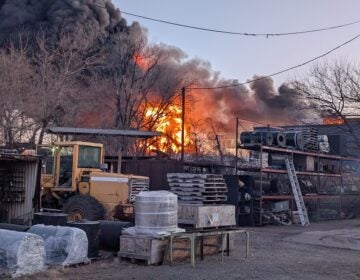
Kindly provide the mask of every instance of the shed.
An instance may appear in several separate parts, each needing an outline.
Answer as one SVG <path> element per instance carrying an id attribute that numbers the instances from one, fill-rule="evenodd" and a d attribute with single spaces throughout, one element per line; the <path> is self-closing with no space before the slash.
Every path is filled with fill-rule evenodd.
<path id="1" fill-rule="evenodd" d="M 9 152 L 0 151 L 0 222 L 5 222 L 17 224 L 29 224 L 33 216 L 34 211 L 39 206 L 40 190 L 40 174 L 41 162 L 40 157 L 28 155 L 22 155 L 15 152 L 7 153 Z"/>

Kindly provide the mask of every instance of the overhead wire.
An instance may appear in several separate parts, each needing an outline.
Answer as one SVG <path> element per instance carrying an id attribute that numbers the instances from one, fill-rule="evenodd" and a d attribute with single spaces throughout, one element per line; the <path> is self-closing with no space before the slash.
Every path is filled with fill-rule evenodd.
<path id="1" fill-rule="evenodd" d="M 211 87 L 189 87 L 186 89 L 197 90 L 212 90 L 236 87 L 252 83 L 257 81 L 276 76 L 295 69 L 304 66 L 322 58 L 343 47 L 349 44 L 354 41 L 360 37 L 360 33 L 354 37 L 333 48 L 326 52 L 311 59 L 304 62 L 291 67 L 286 68 L 277 72 L 264 76 L 244 82 L 240 83 L 226 85 Z"/>
<path id="2" fill-rule="evenodd" d="M 302 34 L 319 32 L 337 29 L 353 25 L 360 23 L 360 19 L 350 22 L 342 24 L 331 26 L 306 30 L 288 32 L 266 33 L 262 33 L 240 32 L 223 30 L 196 26 L 185 24 L 164 20 L 137 14 L 120 10 L 121 13 L 126 15 L 148 20 L 175 26 L 192 29 L 203 31 L 219 33 L 231 35 L 250 36 L 274 37 L 279 36 L 301 35 Z M 107 8 L 99 4 L 93 3 L 92 5 L 105 9 Z"/>
<path id="3" fill-rule="evenodd" d="M 173 25 L 206 31 L 238 35 L 255 36 L 264 36 L 268 37 L 273 36 L 277 36 L 294 35 L 317 32 L 339 28 L 360 23 L 360 19 L 352 22 L 339 25 L 322 28 L 300 31 L 289 32 L 281 33 L 254 33 L 236 32 L 219 30 L 199 27 L 182 24 L 177 23 L 148 17 L 135 14 L 123 11 L 121 13 L 132 16 L 141 18 Z M 245 82 L 233 84 L 211 87 L 187 87 L 187 89 L 196 90 L 212 90 L 236 87 L 248 84 L 268 78 L 276 76 L 284 73 L 301 67 L 311 63 L 322 58 L 343 47 L 349 44 L 359 38 L 360 34 L 359 34 L 324 53 L 304 62 L 291 67 L 286 68 L 277 72 L 254 79 L 249 80 Z M 105 9 L 107 8 L 94 2 L 93 5 L 101 8 Z"/>
<path id="4" fill-rule="evenodd" d="M 203 31 L 219 33 L 231 35 L 250 36 L 256 36 L 269 37 L 284 36 L 297 35 L 311 33 L 320 32 L 330 30 L 337 29 L 353 25 L 360 23 L 360 20 L 358 20 L 338 25 L 331 26 L 306 30 L 298 31 L 287 32 L 271 33 L 260 33 L 240 32 L 223 30 L 196 26 L 179 23 L 160 19 L 150 17 L 136 14 L 130 12 L 122 11 L 120 13 L 127 15 L 156 22 L 162 23 L 175 26 Z"/>

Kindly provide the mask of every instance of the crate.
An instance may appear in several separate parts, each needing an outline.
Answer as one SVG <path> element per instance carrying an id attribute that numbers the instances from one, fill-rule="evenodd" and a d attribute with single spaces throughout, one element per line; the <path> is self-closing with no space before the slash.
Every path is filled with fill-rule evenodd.
<path id="1" fill-rule="evenodd" d="M 222 240 L 221 235 L 211 235 L 203 237 L 203 256 L 210 256 L 219 254 L 222 241 L 223 243 L 222 247 L 226 248 L 226 240 Z M 173 242 L 173 262 L 182 262 L 186 260 L 191 258 L 190 243 L 190 239 L 175 239 Z M 235 234 L 230 233 L 229 236 L 229 250 L 232 251 L 235 249 Z M 201 244 L 198 239 L 195 245 L 195 257 L 201 257 Z M 170 262 L 169 250 L 166 251 L 164 259 L 166 262 Z"/>
<path id="2" fill-rule="evenodd" d="M 231 226 L 236 225 L 235 212 L 235 205 L 196 205 L 178 204 L 178 220 L 179 224 L 191 225 L 195 228 L 201 228 L 220 227 Z"/>
<path id="3" fill-rule="evenodd" d="M 167 240 L 153 238 L 153 237 L 142 236 L 138 236 L 122 235 L 120 238 L 120 251 L 118 252 L 118 256 L 124 258 L 128 258 L 132 260 L 141 260 L 145 261 L 147 265 L 154 264 L 159 264 L 163 262 L 164 256 L 165 251 L 167 247 Z"/>

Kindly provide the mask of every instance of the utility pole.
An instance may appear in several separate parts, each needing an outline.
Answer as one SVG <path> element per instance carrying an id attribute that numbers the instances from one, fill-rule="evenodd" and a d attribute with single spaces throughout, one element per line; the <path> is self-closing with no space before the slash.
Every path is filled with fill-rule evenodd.
<path id="1" fill-rule="evenodd" d="M 185 87 L 182 87 L 181 94 L 182 104 L 182 113 L 181 118 L 182 122 L 181 127 L 181 162 L 184 162 L 184 154 L 185 136 Z"/>
<path id="2" fill-rule="evenodd" d="M 238 159 L 238 136 L 239 132 L 238 129 L 239 123 L 239 119 L 237 116 L 236 121 L 236 129 L 235 144 L 236 147 L 235 148 L 236 153 L 235 164 L 235 175 L 237 175 L 237 171 Z"/>

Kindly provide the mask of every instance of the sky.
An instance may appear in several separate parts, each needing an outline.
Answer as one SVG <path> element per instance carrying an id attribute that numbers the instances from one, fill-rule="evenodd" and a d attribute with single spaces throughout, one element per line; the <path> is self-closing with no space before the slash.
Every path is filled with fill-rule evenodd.
<path id="1" fill-rule="evenodd" d="M 258 33 L 273 33 L 298 31 L 332 26 L 360 20 L 360 0 L 303 0 L 299 1 L 281 0 L 225 0 L 221 1 L 209 0 L 184 0 L 180 1 L 158 0 L 112 0 L 120 10 L 149 17 L 195 26 L 239 32 Z M 211 63 L 213 71 L 219 71 L 222 77 L 229 79 L 237 79 L 241 82 L 251 78 L 255 75 L 267 75 L 298 64 L 313 58 L 360 34 L 360 23 L 339 29 L 309 34 L 279 37 L 255 37 L 220 34 L 182 28 L 124 15 L 129 24 L 136 20 L 148 30 L 149 42 L 163 43 L 181 48 L 191 58 L 198 58 Z M 359 61 L 360 37 L 357 40 L 326 57 L 326 60 L 345 59 L 352 61 Z M 274 77 L 275 85 L 280 86 L 281 83 L 306 74 L 311 66 L 309 65 L 296 70 Z"/>

